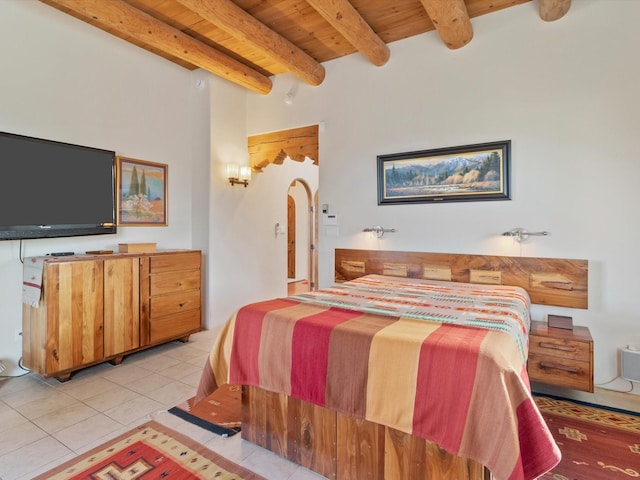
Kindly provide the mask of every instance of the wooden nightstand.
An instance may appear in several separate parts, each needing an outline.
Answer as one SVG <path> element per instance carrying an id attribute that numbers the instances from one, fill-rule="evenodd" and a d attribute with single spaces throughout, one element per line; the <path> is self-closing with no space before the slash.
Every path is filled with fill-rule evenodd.
<path id="1" fill-rule="evenodd" d="M 529 353 L 527 369 L 530 380 L 563 387 L 593 392 L 593 340 L 588 328 L 575 326 L 572 330 L 548 327 L 546 322 L 532 321 L 530 336 Z"/>

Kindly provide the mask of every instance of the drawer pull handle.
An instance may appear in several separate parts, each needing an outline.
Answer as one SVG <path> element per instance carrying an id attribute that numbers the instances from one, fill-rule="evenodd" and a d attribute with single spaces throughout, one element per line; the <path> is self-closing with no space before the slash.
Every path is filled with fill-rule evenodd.
<path id="1" fill-rule="evenodd" d="M 565 366 L 566 365 L 557 364 L 549 362 L 540 362 L 539 364 L 540 368 L 545 369 L 553 369 L 565 371 L 570 373 L 579 374 L 581 370 L 577 367 Z"/>
<path id="2" fill-rule="evenodd" d="M 555 344 L 547 342 L 540 342 L 539 345 L 541 348 L 545 348 L 559 350 L 561 351 L 574 353 L 577 352 L 577 348 L 575 347 L 560 345 Z"/>
<path id="3" fill-rule="evenodd" d="M 181 302 L 183 303 L 179 303 L 179 307 L 181 308 L 187 303 L 185 302 Z"/>

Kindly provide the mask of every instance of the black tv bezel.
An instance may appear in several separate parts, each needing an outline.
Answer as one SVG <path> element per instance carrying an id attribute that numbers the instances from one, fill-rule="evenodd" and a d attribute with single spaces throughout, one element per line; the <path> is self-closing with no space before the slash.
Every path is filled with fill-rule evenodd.
<path id="1" fill-rule="evenodd" d="M 103 149 L 58 141 L 0 131 L 0 136 L 16 138 L 21 138 L 27 141 L 35 141 L 55 146 L 70 147 L 76 149 L 110 154 L 112 159 L 111 167 L 112 189 L 112 222 L 72 224 L 26 225 L 0 225 L 0 240 L 18 240 L 85 236 L 117 233 L 116 214 L 116 154 L 114 150 Z"/>
<path id="2" fill-rule="evenodd" d="M 71 224 L 69 225 L 35 225 L 13 226 L 0 226 L 0 240 L 16 240 L 46 238 L 85 236 L 117 233 L 117 227 L 115 224 L 111 225 L 101 224 Z"/>

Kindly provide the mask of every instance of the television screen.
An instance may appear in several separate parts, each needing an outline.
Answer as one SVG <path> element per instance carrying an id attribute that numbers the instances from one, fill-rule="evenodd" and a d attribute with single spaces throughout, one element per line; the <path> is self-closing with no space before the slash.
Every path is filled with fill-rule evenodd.
<path id="1" fill-rule="evenodd" d="M 115 152 L 111 151 L 0 132 L 0 162 L 2 169 L 0 181 L 0 240 L 29 238 L 58 237 L 115 233 Z"/>

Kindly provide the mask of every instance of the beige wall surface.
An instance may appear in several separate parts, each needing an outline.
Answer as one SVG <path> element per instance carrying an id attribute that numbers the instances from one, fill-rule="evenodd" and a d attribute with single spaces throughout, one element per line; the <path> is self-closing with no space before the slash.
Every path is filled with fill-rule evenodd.
<path id="1" fill-rule="evenodd" d="M 640 176 L 640 140 L 637 132 L 640 121 L 640 65 L 636 60 L 640 34 L 633 21 L 640 16 L 640 2 L 630 0 L 574 2 L 568 14 L 557 22 L 543 22 L 537 14 L 535 1 L 471 20 L 476 34 L 472 42 L 457 51 L 448 50 L 434 32 L 390 44 L 391 60 L 384 67 L 375 67 L 357 54 L 326 63 L 326 80 L 317 88 L 298 83 L 294 76 L 278 76 L 270 96 L 248 95 L 248 134 L 323 122 L 325 127 L 319 138 L 321 154 L 319 200 L 339 216 L 339 236 L 333 236 L 320 226 L 320 287 L 330 284 L 333 276 L 333 252 L 335 247 L 589 259 L 589 310 L 534 307 L 534 319 L 545 319 L 547 313 L 572 315 L 576 324 L 589 326 L 595 339 L 595 383 L 606 383 L 619 373 L 619 349 L 630 343 L 640 344 L 638 308 L 640 257 L 636 244 L 640 234 L 637 181 Z M 512 140 L 512 201 L 377 206 L 376 155 L 496 141 Z M 521 245 L 499 234 L 515 227 L 552 232 L 548 237 L 533 237 Z M 379 240 L 360 230 L 376 224 L 399 230 Z M 292 105 L 284 105 L 283 97 L 296 84 L 297 94 Z M 614 382 L 611 386 L 628 389 L 628 382 Z"/>
<path id="2" fill-rule="evenodd" d="M 640 3 L 635 0 L 581 0 L 558 22 L 542 22 L 532 2 L 471 20 L 476 34 L 472 43 L 456 51 L 448 50 L 434 32 L 390 44 L 391 60 L 383 67 L 374 67 L 358 54 L 326 63 L 326 80 L 317 88 L 302 84 L 292 75 L 277 76 L 271 94 L 260 96 L 201 71 L 189 72 L 33 0 L 0 1 L 0 57 L 4 62 L 0 79 L 0 130 L 116 150 L 122 155 L 169 164 L 169 227 L 121 227 L 117 236 L 27 241 L 22 245 L 26 256 L 61 250 L 112 248 L 121 241 L 156 241 L 161 248 L 201 248 L 205 253 L 206 326 L 217 327 L 240 305 L 286 294 L 286 236 L 275 236 L 274 223 L 286 223 L 286 192 L 292 180 L 306 176 L 306 164 L 289 161 L 254 176 L 248 188 L 228 186 L 224 173 L 225 162 L 246 163 L 246 136 L 320 123 L 319 201 L 339 217 L 338 229 L 319 228 L 319 287 L 332 283 L 335 247 L 533 256 L 588 259 L 590 269 L 588 311 L 534 307 L 533 319 L 543 319 L 548 312 L 572 315 L 576 324 L 589 326 L 595 341 L 595 384 L 608 382 L 619 373 L 619 349 L 629 343 L 640 344 L 637 308 L 640 223 L 636 179 L 640 178 L 639 145 L 640 67 L 636 59 L 640 35 L 634 20 L 640 17 Z M 376 155 L 495 141 L 512 140 L 512 201 L 377 206 Z M 21 325 L 19 241 L 0 242 L 0 358 L 15 367 L 21 346 L 12 338 Z M 533 237 L 521 245 L 499 234 L 514 227 L 550 231 L 548 237 Z M 360 230 L 378 224 L 398 231 L 378 239 Z M 296 91 L 291 105 L 284 102 L 288 91 Z M 609 386 L 628 388 L 628 384 L 615 382 Z"/>
<path id="3" fill-rule="evenodd" d="M 84 252 L 88 250 L 106 249 L 117 250 L 117 243 L 134 242 L 156 242 L 159 248 L 201 248 L 203 235 L 198 233 L 199 243 L 194 243 L 192 226 L 206 223 L 206 213 L 193 208 L 192 192 L 195 184 L 202 194 L 208 183 L 194 184 L 194 166 L 202 162 L 202 143 L 209 150 L 208 128 L 194 138 L 194 132 L 200 128 L 201 109 L 203 104 L 209 117 L 208 103 L 197 101 L 204 93 L 196 88 L 194 74 L 34 0 L 0 0 L 0 131 L 113 150 L 121 156 L 168 164 L 168 227 L 120 227 L 117 234 L 85 237 L 27 240 L 22 242 L 22 256 L 33 256 L 59 251 Z M 20 241 L 0 241 L 0 359 L 9 367 L 5 374 L 23 373 L 16 366 L 21 354 L 21 342 L 15 333 L 21 330 L 21 294 L 22 272 Z M 0 158 L 4 174 L 8 171 L 4 163 L 10 159 Z"/>

